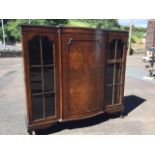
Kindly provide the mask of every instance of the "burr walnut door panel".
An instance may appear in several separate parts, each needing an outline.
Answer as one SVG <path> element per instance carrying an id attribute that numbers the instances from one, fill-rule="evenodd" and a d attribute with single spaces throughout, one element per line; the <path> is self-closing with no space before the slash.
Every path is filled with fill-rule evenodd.
<path id="1" fill-rule="evenodd" d="M 101 110 L 102 104 L 101 106 L 102 98 L 102 84 L 103 77 L 102 79 L 103 74 L 101 69 L 103 60 L 102 57 L 103 57 L 102 52 L 102 38 L 101 36 L 93 35 L 94 36 L 88 35 L 71 35 L 67 34 L 62 36 L 62 50 L 63 82 L 63 112 L 64 110 L 63 116 L 68 119 L 71 118 L 76 118 L 76 117 L 80 118 L 95 114 Z"/>

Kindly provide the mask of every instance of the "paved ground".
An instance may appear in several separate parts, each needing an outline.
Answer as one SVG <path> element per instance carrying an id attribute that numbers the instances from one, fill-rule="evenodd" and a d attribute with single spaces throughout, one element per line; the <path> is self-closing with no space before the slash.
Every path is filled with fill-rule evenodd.
<path id="1" fill-rule="evenodd" d="M 26 130 L 24 117 L 25 111 L 25 102 L 24 89 L 23 80 L 22 59 L 20 58 L 1 58 L 0 61 L 0 123 L 0 134 L 27 134 L 25 128 Z"/>
<path id="2" fill-rule="evenodd" d="M 126 117 L 123 119 L 115 116 L 109 117 L 104 115 L 88 120 L 81 122 L 68 123 L 54 127 L 49 130 L 40 131 L 38 134 L 92 134 L 155 134 L 155 97 L 154 93 L 155 87 L 155 81 L 143 80 L 143 76 L 145 76 L 149 73 L 144 69 L 144 64 L 141 60 L 141 56 L 137 55 L 137 56 L 128 56 L 127 66 L 125 92 L 125 101 L 126 111 L 125 109 Z M 25 121 L 25 112 L 26 114 L 25 105 L 25 97 L 23 77 L 23 73 L 22 58 L 1 58 L 0 61 L 0 134 L 8 134 L 6 135 L 15 134 L 27 134 L 26 130 Z"/>

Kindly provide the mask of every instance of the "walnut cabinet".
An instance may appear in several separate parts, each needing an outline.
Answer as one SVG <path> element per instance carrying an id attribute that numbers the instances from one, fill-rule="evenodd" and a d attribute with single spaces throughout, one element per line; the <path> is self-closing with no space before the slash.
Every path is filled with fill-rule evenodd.
<path id="1" fill-rule="evenodd" d="M 24 65 L 26 96 L 28 131 L 30 133 L 38 129 L 45 128 L 59 122 L 78 120 L 89 118 L 104 113 L 108 113 L 123 112 L 124 108 L 123 96 L 124 96 L 125 69 L 127 48 L 128 32 L 124 31 L 116 31 L 100 29 L 69 27 L 32 26 L 28 25 L 21 25 Z"/>

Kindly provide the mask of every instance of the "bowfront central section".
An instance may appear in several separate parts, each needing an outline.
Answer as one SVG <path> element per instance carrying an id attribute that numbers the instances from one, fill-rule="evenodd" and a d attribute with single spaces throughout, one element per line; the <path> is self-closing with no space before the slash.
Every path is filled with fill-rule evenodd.
<path id="1" fill-rule="evenodd" d="M 97 38 L 93 37 L 86 37 L 84 36 L 79 39 L 78 37 L 74 36 L 68 38 L 68 42 L 63 46 L 66 46 L 66 54 L 64 58 L 65 59 L 66 57 L 67 62 L 64 74 L 66 80 L 64 82 L 64 87 L 66 88 L 65 95 L 66 99 L 64 100 L 65 102 L 65 111 L 64 115 L 69 118 L 74 117 L 77 115 L 81 115 L 81 117 L 88 115 L 90 114 L 88 113 L 96 113 L 96 111 L 100 111 L 101 97 L 101 73 L 100 69 L 101 63 L 101 57 L 102 57 L 100 41 Z"/>

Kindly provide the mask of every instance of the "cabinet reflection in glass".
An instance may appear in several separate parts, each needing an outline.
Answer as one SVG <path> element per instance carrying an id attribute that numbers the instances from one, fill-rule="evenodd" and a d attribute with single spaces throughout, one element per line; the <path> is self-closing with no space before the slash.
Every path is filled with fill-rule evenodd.
<path id="1" fill-rule="evenodd" d="M 42 83 L 41 72 L 41 68 L 31 68 L 30 71 L 31 86 L 31 88 L 32 93 L 41 93 L 42 91 Z"/>

